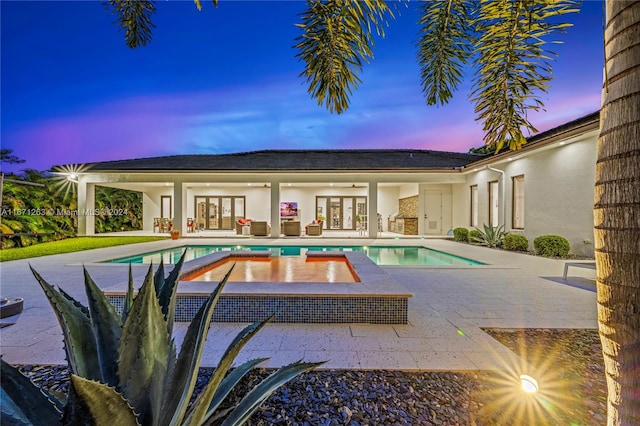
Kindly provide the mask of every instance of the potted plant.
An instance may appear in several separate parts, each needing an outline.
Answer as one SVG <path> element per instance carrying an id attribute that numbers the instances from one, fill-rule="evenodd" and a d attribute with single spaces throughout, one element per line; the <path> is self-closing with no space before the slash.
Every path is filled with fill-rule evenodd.
<path id="1" fill-rule="evenodd" d="M 180 236 L 180 231 L 178 230 L 172 230 L 170 231 L 171 239 L 173 240 L 177 240 Z"/>

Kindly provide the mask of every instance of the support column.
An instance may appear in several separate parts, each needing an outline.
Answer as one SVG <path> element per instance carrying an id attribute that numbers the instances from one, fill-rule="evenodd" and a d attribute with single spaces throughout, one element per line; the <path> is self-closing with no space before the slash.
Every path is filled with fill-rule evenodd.
<path id="1" fill-rule="evenodd" d="M 277 238 L 281 235 L 280 216 L 280 182 L 271 182 L 270 197 L 271 236 Z"/>
<path id="2" fill-rule="evenodd" d="M 89 183 L 81 179 L 78 181 L 78 200 L 77 204 L 78 212 L 77 218 L 78 222 L 78 235 L 81 236 L 95 235 L 95 184 Z"/>
<path id="3" fill-rule="evenodd" d="M 378 206 L 378 182 L 369 182 L 368 189 L 368 209 L 367 213 L 368 217 L 368 225 L 367 236 L 372 239 L 377 238 L 378 232 L 378 222 L 377 218 Z"/>
<path id="4" fill-rule="evenodd" d="M 184 190 L 184 183 L 180 180 L 175 180 L 173 183 L 173 229 L 180 231 L 180 237 L 184 236 L 186 232 L 186 223 L 184 217 L 184 209 L 186 205 L 186 193 Z"/>

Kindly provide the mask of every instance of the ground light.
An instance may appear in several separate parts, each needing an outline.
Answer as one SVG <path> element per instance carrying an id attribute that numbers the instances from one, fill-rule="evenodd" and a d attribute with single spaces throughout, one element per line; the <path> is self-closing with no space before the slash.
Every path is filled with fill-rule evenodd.
<path id="1" fill-rule="evenodd" d="M 521 376 L 520 374 L 520 379 L 522 390 L 527 393 L 536 393 L 539 389 L 538 382 L 532 377 L 528 375 L 522 374 Z"/>

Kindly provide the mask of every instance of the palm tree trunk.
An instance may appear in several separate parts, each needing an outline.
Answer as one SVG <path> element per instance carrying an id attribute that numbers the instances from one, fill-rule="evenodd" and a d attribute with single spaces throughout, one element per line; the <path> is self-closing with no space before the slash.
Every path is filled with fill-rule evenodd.
<path id="1" fill-rule="evenodd" d="M 594 217 L 597 272 L 597 290 L 599 330 L 602 343 L 608 391 L 608 425 L 640 425 L 640 1 L 606 0 L 605 58 L 606 81 L 603 92 L 596 172 Z"/>

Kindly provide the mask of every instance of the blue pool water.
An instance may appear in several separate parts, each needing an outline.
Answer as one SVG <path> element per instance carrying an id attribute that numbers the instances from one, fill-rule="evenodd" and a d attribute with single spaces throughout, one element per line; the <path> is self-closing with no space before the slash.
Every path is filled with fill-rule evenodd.
<path id="1" fill-rule="evenodd" d="M 161 260 L 166 264 L 175 264 L 186 248 L 187 252 L 186 260 L 192 260 L 213 253 L 221 251 L 245 250 L 264 251 L 269 250 L 273 256 L 301 256 L 307 251 L 353 251 L 364 252 L 375 264 L 384 266 L 403 265 L 483 265 L 484 263 L 423 247 L 368 246 L 281 246 L 222 245 L 218 246 L 184 246 L 110 260 L 109 263 L 159 264 Z"/>

